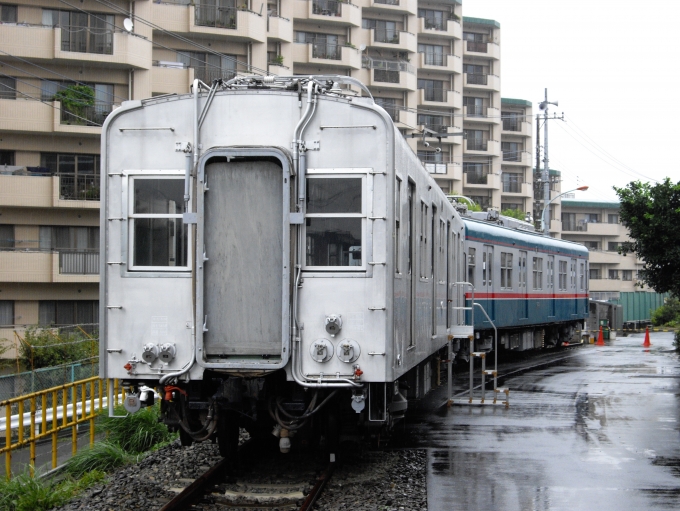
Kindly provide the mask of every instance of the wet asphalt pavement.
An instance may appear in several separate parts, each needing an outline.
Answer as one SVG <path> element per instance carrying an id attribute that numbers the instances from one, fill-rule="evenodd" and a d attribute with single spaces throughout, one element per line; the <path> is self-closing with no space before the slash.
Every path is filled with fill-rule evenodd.
<path id="1" fill-rule="evenodd" d="M 428 453 L 428 511 L 546 510 L 680 510 L 680 361 L 673 347 L 673 333 L 651 333 L 652 348 L 642 348 L 644 333 L 611 340 L 605 348 L 590 345 L 566 352 L 560 362 L 508 378 L 503 384 L 511 389 L 510 408 L 457 406 L 421 416 L 406 426 L 406 436 L 411 447 L 426 448 Z"/>

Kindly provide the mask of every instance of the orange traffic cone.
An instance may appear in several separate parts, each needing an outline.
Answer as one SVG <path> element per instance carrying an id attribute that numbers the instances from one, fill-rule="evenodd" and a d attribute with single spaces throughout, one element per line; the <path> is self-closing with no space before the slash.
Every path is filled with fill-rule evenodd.
<path id="1" fill-rule="evenodd" d="M 603 335 L 602 325 L 599 329 L 598 339 L 596 343 L 597 346 L 605 346 Z"/>
<path id="2" fill-rule="evenodd" d="M 644 342 L 642 346 L 645 347 L 650 347 L 651 345 L 649 332 L 649 328 L 647 327 L 646 326 L 645 337 Z"/>

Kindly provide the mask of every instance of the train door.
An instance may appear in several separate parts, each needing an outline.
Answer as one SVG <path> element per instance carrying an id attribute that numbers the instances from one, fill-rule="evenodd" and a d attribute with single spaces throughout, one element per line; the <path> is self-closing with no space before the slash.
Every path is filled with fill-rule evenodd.
<path id="1" fill-rule="evenodd" d="M 520 319 L 528 319 L 528 305 L 527 282 L 527 251 L 520 251 L 519 260 L 519 292 L 521 296 L 520 301 Z"/>
<path id="2" fill-rule="evenodd" d="M 494 277 L 493 268 L 494 259 L 493 255 L 494 251 L 494 247 L 490 245 L 484 245 L 482 255 L 482 288 L 481 292 L 485 297 L 486 301 L 484 306 L 487 313 L 492 321 L 495 320 L 494 310 L 495 308 L 495 299 L 493 291 L 494 289 L 493 285 Z"/>
<path id="3" fill-rule="evenodd" d="M 576 259 L 572 258 L 570 261 L 570 291 L 572 300 L 571 301 L 572 305 L 571 310 L 571 315 L 576 315 L 578 312 L 578 303 L 577 292 L 576 285 L 577 287 L 576 266 Z"/>
<path id="4" fill-rule="evenodd" d="M 555 301 L 554 278 L 554 256 L 548 256 L 547 279 L 547 292 L 549 296 L 549 317 L 555 317 Z"/>
<path id="5" fill-rule="evenodd" d="M 407 287 L 408 291 L 406 319 L 407 344 L 408 347 L 414 346 L 414 330 L 415 326 L 414 315 L 415 285 L 416 276 L 415 275 L 415 187 L 415 183 L 409 179 L 408 184 L 408 220 L 407 224 L 408 234 L 407 274 L 406 277 L 408 282 Z"/>

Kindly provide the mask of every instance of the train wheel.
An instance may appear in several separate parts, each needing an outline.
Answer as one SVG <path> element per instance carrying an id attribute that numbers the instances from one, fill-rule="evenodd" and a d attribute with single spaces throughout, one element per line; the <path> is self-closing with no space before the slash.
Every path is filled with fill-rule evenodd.
<path id="1" fill-rule="evenodd" d="M 239 429 L 237 415 L 232 412 L 221 412 L 218 420 L 217 437 L 220 455 L 228 459 L 235 460 L 239 441 Z"/>

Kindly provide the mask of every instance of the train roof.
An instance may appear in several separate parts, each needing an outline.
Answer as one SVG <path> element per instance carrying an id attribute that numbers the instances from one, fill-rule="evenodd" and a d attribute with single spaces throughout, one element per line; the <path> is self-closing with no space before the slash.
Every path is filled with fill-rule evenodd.
<path id="1" fill-rule="evenodd" d="M 463 217 L 466 239 L 481 242 L 488 242 L 498 245 L 511 247 L 519 249 L 567 255 L 579 257 L 588 257 L 588 248 L 578 243 L 550 237 L 541 234 L 518 230 L 483 221 Z"/>

